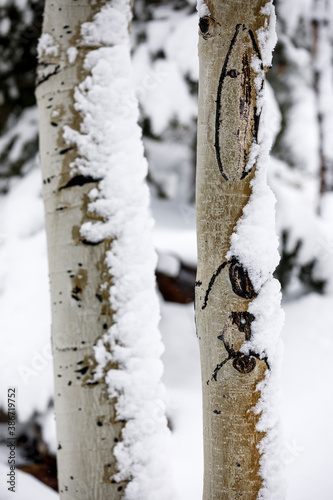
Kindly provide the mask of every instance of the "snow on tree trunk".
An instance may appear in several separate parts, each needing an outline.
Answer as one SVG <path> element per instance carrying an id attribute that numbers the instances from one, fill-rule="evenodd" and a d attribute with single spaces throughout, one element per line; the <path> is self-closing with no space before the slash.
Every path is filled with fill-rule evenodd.
<path id="1" fill-rule="evenodd" d="M 197 196 L 198 267 L 196 286 L 196 323 L 200 346 L 203 390 L 204 466 L 204 500 L 229 500 L 238 498 L 275 500 L 283 498 L 276 450 L 278 430 L 276 399 L 280 346 L 278 338 L 283 319 L 280 307 L 280 285 L 272 276 L 279 259 L 274 223 L 274 197 L 266 183 L 266 172 L 270 142 L 263 120 L 265 111 L 263 107 L 265 73 L 271 63 L 272 53 L 276 41 L 274 6 L 265 0 L 253 0 L 246 2 L 239 0 L 208 0 L 206 4 L 199 2 L 199 55 L 200 63 L 197 176 Z"/>
<path id="2" fill-rule="evenodd" d="M 138 110 L 133 94 L 128 26 L 131 20 L 130 0 L 68 2 L 64 0 L 46 0 L 43 33 L 39 43 L 39 64 L 37 94 L 40 117 L 40 145 L 44 190 L 52 305 L 52 334 L 55 380 L 55 405 L 57 426 L 59 485 L 61 499 L 113 500 L 120 499 L 150 500 L 173 499 L 168 456 L 169 432 L 165 415 L 165 391 L 160 381 L 162 366 L 160 358 L 163 348 L 157 327 L 159 315 L 154 276 L 155 256 L 151 239 L 152 221 L 149 214 L 149 192 L 144 180 L 147 172 L 141 141 L 141 132 L 137 124 Z"/>

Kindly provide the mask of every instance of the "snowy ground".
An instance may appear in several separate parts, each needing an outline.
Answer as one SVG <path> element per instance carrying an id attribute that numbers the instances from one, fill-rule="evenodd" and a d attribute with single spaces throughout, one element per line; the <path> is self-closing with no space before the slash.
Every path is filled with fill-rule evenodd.
<path id="1" fill-rule="evenodd" d="M 7 340 L 2 345 L 0 372 L 2 381 L 1 403 L 5 403 L 7 387 L 14 385 L 18 388 L 18 413 L 21 419 L 27 419 L 35 409 L 45 410 L 52 391 L 52 364 L 48 350 L 50 321 L 46 272 L 46 250 L 40 214 L 40 179 L 37 171 L 32 171 L 24 181 L 14 186 L 11 195 L 1 202 L 1 209 L 6 215 L 0 224 L 0 232 L 3 236 L 0 247 L 0 312 L 0 330 Z M 284 446 L 279 460 L 284 464 L 288 483 L 288 500 L 313 500 L 319 498 L 329 499 L 333 488 L 333 453 L 333 435 L 331 428 L 333 417 L 333 400 L 332 395 L 333 375 L 329 356 L 333 348 L 333 317 L 331 313 L 333 297 L 310 294 L 302 298 L 285 304 L 286 319 L 283 334 L 285 348 L 282 375 L 282 420 L 284 431 Z M 173 432 L 173 455 L 174 473 L 180 500 L 201 500 L 202 473 L 200 366 L 198 347 L 195 333 L 193 304 L 185 305 L 166 303 L 161 299 L 161 328 L 165 344 L 164 362 L 165 368 L 164 380 L 169 392 L 169 417 Z M 158 251 L 180 256 L 189 263 L 194 262 L 196 257 L 193 209 L 182 204 L 154 201 L 153 206 L 156 223 L 154 238 Z M 26 474 L 18 473 L 18 490 L 15 496 L 5 490 L 5 476 L 7 472 L 6 454 L 2 448 L 0 455 L 0 499 L 14 498 L 18 500 L 51 500 L 59 497 L 53 491 Z M 12 209 L 27 191 L 31 199 L 25 201 L 30 213 L 25 212 L 20 224 L 10 224 L 11 217 L 19 220 Z M 50 444 L 52 450 L 55 446 L 53 417 L 49 415 L 44 420 L 45 438 Z"/>
<path id="2" fill-rule="evenodd" d="M 0 463 L 0 496 L 1 500 L 12 500 L 13 498 L 16 500 L 58 500 L 59 496 L 57 493 L 30 475 L 20 471 L 16 472 L 16 483 L 17 487 L 15 493 L 7 490 L 7 479 L 8 467 L 2 463 Z"/>

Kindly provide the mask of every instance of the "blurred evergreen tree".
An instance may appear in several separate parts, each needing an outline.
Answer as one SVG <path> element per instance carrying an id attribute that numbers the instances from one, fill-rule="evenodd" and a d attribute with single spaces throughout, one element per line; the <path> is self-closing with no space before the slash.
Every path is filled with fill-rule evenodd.
<path id="1" fill-rule="evenodd" d="M 35 106 L 35 98 L 34 94 L 36 67 L 36 47 L 41 30 L 44 0 L 29 0 L 25 3 L 8 0 L 0 4 L 0 57 L 1 61 L 0 70 L 0 132 L 1 136 L 0 145 L 0 192 L 6 191 L 8 187 L 8 179 L 14 175 L 21 175 L 26 164 L 36 156 L 38 148 L 37 123 L 31 116 L 23 113 Z M 22 119 L 27 121 L 27 126 L 34 126 L 35 133 L 25 134 L 24 127 L 19 126 Z"/>

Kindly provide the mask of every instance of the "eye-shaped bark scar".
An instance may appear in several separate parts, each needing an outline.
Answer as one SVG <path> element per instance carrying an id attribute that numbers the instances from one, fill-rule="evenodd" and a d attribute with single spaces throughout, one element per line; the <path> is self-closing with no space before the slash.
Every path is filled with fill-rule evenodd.
<path id="1" fill-rule="evenodd" d="M 223 269 L 228 265 L 230 265 L 229 270 L 229 277 L 233 292 L 240 297 L 244 298 L 249 300 L 256 297 L 257 295 L 252 284 L 247 271 L 239 262 L 236 258 L 232 258 L 230 261 L 226 261 L 221 264 L 216 270 L 213 274 L 209 282 L 205 295 L 202 310 L 206 308 L 208 304 L 208 299 L 217 278 L 220 274 Z"/>
<path id="2" fill-rule="evenodd" d="M 215 19 L 210 16 L 205 16 L 200 18 L 199 23 L 199 27 L 201 36 L 206 40 L 218 34 L 220 25 Z"/>
<path id="3" fill-rule="evenodd" d="M 260 60 L 260 70 L 263 66 L 259 49 L 252 31 L 243 25 L 238 24 L 231 42 L 224 62 L 219 81 L 217 93 L 215 127 L 215 148 L 217 163 L 223 179 L 232 181 L 244 179 L 252 169 L 253 165 L 248 164 L 251 145 L 257 142 L 260 114 L 257 114 L 257 103 L 258 93 L 257 86 L 253 84 L 253 70 L 251 66 L 254 57 Z M 263 86 L 262 79 L 260 91 Z"/>
<path id="4" fill-rule="evenodd" d="M 269 366 L 267 357 L 252 350 L 245 354 L 241 349 L 245 342 L 251 340 L 251 325 L 255 318 L 252 314 L 247 311 L 233 311 L 227 319 L 222 334 L 216 337 L 222 341 L 227 352 L 227 357 L 221 362 L 217 364 L 212 374 L 211 381 L 216 381 L 218 372 L 231 359 L 233 366 L 240 374 L 248 374 L 254 370 L 258 361 L 263 361 L 269 370 Z M 229 279 L 233 292 L 240 297 L 246 300 L 251 300 L 257 296 L 247 271 L 234 256 L 230 261 L 226 261 L 221 264 L 212 275 L 205 293 L 204 302 L 202 306 L 203 311 L 209 304 L 209 298 L 217 278 L 225 267 L 229 265 Z M 201 286 L 203 282 L 199 281 L 196 286 Z M 209 379 L 206 384 L 209 384 Z"/>
<path id="5" fill-rule="evenodd" d="M 240 350 L 244 342 L 251 339 L 251 324 L 255 319 L 253 315 L 247 311 L 240 312 L 232 312 L 227 321 L 223 330 L 223 334 L 216 337 L 223 342 L 225 346 L 228 353 L 236 352 Z"/>
<path id="6" fill-rule="evenodd" d="M 255 318 L 252 314 L 246 311 L 242 312 L 232 312 L 225 325 L 222 334 L 217 337 L 218 339 L 222 341 L 227 352 L 227 357 L 222 362 L 217 364 L 212 374 L 211 381 L 217 381 L 217 375 L 221 368 L 230 360 L 232 360 L 233 367 L 241 374 L 248 374 L 254 370 L 258 361 L 263 361 L 269 369 L 267 357 L 262 357 L 251 349 L 247 355 L 240 350 L 244 343 L 244 341 L 249 341 L 251 338 L 251 324 Z"/>
<path id="7" fill-rule="evenodd" d="M 254 299 L 257 295 L 254 289 L 251 281 L 248 275 L 247 271 L 234 257 L 231 261 L 231 264 L 229 268 L 229 277 L 232 287 L 234 293 L 239 296 L 246 299 Z"/>

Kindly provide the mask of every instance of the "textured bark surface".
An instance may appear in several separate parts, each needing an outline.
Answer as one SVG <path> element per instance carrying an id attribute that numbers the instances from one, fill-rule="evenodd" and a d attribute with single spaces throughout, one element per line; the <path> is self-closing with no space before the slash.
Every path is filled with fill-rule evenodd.
<path id="1" fill-rule="evenodd" d="M 211 1 L 207 0 L 210 15 L 199 19 L 199 53 L 200 65 L 197 175 L 197 195 L 198 268 L 196 286 L 196 323 L 200 346 L 203 392 L 204 444 L 204 500 L 255 500 L 262 484 L 262 480 L 259 474 L 259 453 L 256 446 L 264 436 L 254 429 L 259 417 L 251 411 L 261 394 L 255 390 L 258 382 L 263 379 L 267 366 L 266 360 L 260 360 L 255 352 L 246 356 L 238 352 L 245 340 L 250 340 L 253 316 L 247 312 L 249 302 L 256 296 L 246 270 L 234 259 L 226 261 L 231 236 L 251 193 L 250 182 L 253 177 L 255 168 L 247 170 L 251 145 L 256 142 L 259 122 L 257 111 L 258 90 L 253 80 L 257 75 L 250 63 L 256 58 L 261 59 L 256 32 L 265 23 L 265 16 L 259 12 L 267 0 L 253 0 L 246 2 L 241 0 Z"/>
<path id="2" fill-rule="evenodd" d="M 111 477 L 116 470 L 112 449 L 120 439 L 123 423 L 115 421 L 114 403 L 108 399 L 106 384 L 93 381 L 95 365 L 93 347 L 97 341 L 112 324 L 112 313 L 109 301 L 110 276 L 104 261 L 111 242 L 105 240 L 93 245 L 79 236 L 82 223 L 96 218 L 93 213 L 87 213 L 88 193 L 97 183 L 96 179 L 73 174 L 69 166 L 77 154 L 75 147 L 68 147 L 63 138 L 63 126 L 67 125 L 78 131 L 80 126 L 80 117 L 74 108 L 74 88 L 88 75 L 83 66 L 84 57 L 92 48 L 83 45 L 80 33 L 81 24 L 92 20 L 93 16 L 106 2 L 55 0 L 46 0 L 43 33 L 51 35 L 58 48 L 57 55 L 48 55 L 43 51 L 40 58 L 36 93 L 40 118 L 40 148 L 47 233 L 52 304 L 52 339 L 54 359 L 55 389 L 55 404 L 58 446 L 57 454 L 60 498 L 64 500 L 74 499 L 91 500 L 120 499 L 126 485 L 112 482 Z M 76 46 L 77 52 L 75 62 L 69 60 L 67 49 Z"/>

